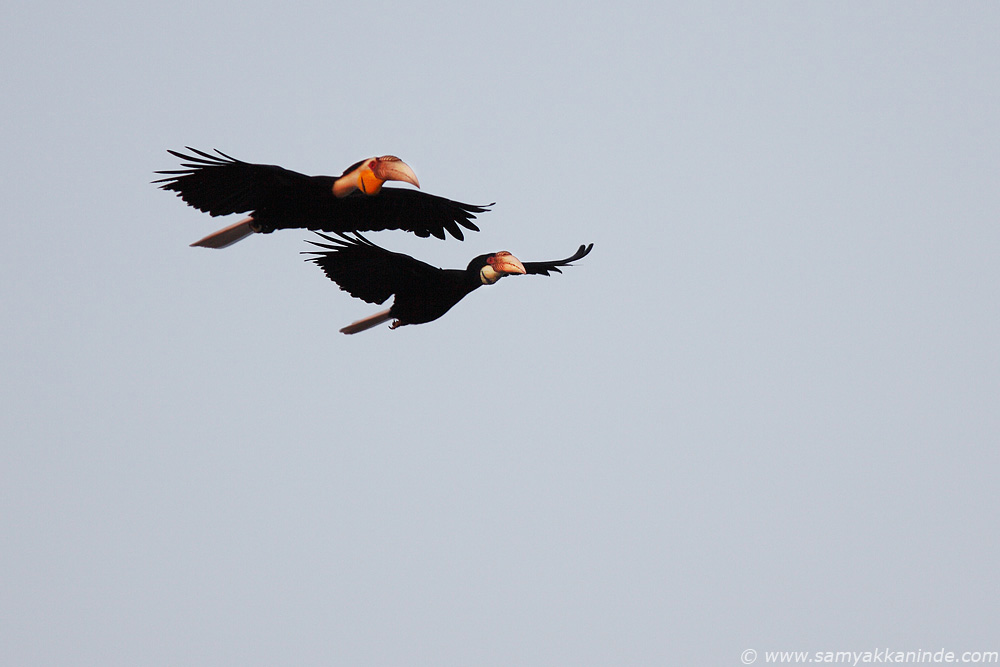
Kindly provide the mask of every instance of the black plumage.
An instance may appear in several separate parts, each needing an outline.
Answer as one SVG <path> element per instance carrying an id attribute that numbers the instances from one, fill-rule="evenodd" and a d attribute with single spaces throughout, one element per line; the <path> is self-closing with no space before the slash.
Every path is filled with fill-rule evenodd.
<path id="1" fill-rule="evenodd" d="M 462 229 L 479 231 L 473 219 L 493 205 L 480 206 L 462 203 L 416 190 L 381 186 L 380 180 L 371 192 L 358 189 L 355 174 L 369 162 L 390 159 L 413 175 L 406 164 L 391 156 L 360 161 L 351 166 L 339 177 L 305 175 L 276 165 L 252 164 L 235 159 L 219 151 L 217 156 L 189 147 L 190 155 L 168 150 L 181 161 L 184 169 L 155 172 L 168 177 L 156 181 L 162 189 L 175 192 L 188 204 L 213 216 L 249 212 L 249 217 L 194 244 L 210 247 L 224 247 L 252 233 L 268 233 L 277 229 L 300 228 L 330 232 L 404 230 L 423 237 L 445 238 L 446 232 L 460 240 L 464 237 Z M 335 188 L 349 181 L 345 194 L 335 194 Z M 390 177 L 389 180 L 404 180 L 416 184 L 416 179 Z"/>
<path id="2" fill-rule="evenodd" d="M 361 235 L 337 233 L 336 237 L 319 234 L 327 243 L 309 241 L 322 250 L 304 252 L 313 256 L 308 259 L 320 266 L 329 278 L 352 296 L 374 304 L 382 304 L 395 294 L 395 298 L 390 308 L 341 329 L 343 333 L 356 333 L 392 319 L 392 327 L 430 322 L 440 317 L 467 295 L 484 284 L 493 284 L 502 277 L 513 274 L 548 275 L 588 255 L 594 244 L 581 245 L 575 254 L 565 259 L 543 262 L 521 262 L 505 251 L 477 256 L 463 269 L 445 269 L 437 268 L 404 254 L 389 251 L 376 245 Z"/>

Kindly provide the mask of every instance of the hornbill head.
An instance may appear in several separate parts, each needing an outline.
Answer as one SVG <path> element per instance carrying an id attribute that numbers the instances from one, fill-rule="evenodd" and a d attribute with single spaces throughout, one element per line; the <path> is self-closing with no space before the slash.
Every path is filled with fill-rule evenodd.
<path id="1" fill-rule="evenodd" d="M 346 196 L 355 190 L 360 190 L 363 194 L 372 195 L 378 193 L 385 181 L 391 180 L 407 182 L 419 188 L 419 183 L 414 171 L 404 162 L 395 156 L 388 155 L 366 159 L 359 162 L 347 169 L 342 176 L 335 180 L 333 187 L 333 194 L 339 198 Z"/>
<path id="2" fill-rule="evenodd" d="M 482 255 L 472 260 L 466 270 L 477 272 L 483 285 L 492 285 L 505 275 L 514 274 L 526 274 L 525 268 L 521 262 L 509 252 L 501 251 L 490 255 Z"/>

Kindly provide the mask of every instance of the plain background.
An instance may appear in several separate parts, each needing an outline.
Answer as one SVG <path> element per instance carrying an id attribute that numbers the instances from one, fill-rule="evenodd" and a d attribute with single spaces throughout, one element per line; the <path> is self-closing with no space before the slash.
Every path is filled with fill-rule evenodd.
<path id="1" fill-rule="evenodd" d="M 989 2 L 484 3 L 33 2 L 7 1 L 0 42 L 3 255 L 0 264 L 0 663 L 7 665 L 487 665 L 738 664 L 743 650 L 793 650 L 998 650 L 998 536 L 1000 99 L 1000 8 Z M 425 191 L 472 203 L 498 202 L 463 243 L 382 232 L 372 240 L 441 267 L 464 267 L 472 256 L 505 248 L 526 261 L 562 258 L 593 241 L 594 253 L 560 276 L 511 278 L 476 292 L 436 323 L 345 337 L 337 329 L 378 309 L 342 293 L 299 254 L 309 233 L 287 230 L 216 252 L 187 245 L 223 224 L 151 185 L 154 170 L 177 168 L 165 149 L 187 145 L 312 173 L 338 174 L 355 160 L 392 152 L 413 166 Z"/>

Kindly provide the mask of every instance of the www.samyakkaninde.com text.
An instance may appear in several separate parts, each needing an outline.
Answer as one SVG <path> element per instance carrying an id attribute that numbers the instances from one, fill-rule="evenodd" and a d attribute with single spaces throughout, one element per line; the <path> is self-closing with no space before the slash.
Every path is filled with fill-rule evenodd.
<path id="1" fill-rule="evenodd" d="M 742 664 L 749 665 L 759 662 L 767 664 L 804 664 L 808 663 L 860 665 L 877 664 L 1000 664 L 1000 651 L 950 651 L 943 649 L 935 650 L 898 651 L 886 648 L 872 651 L 764 651 L 759 654 L 755 649 L 746 649 L 741 655 Z"/>

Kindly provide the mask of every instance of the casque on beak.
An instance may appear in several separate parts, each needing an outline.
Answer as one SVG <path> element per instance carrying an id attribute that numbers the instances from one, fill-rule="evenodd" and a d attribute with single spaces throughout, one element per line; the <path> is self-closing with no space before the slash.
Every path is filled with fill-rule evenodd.
<path id="1" fill-rule="evenodd" d="M 483 284 L 491 285 L 504 276 L 510 274 L 526 274 L 526 271 L 522 263 L 517 258 L 507 251 L 501 251 L 487 258 L 487 263 L 480 271 L 480 276 Z"/>
<path id="2" fill-rule="evenodd" d="M 392 180 L 406 182 L 419 188 L 419 182 L 413 170 L 404 162 L 395 156 L 388 155 L 375 158 L 362 167 L 358 182 L 358 189 L 367 194 L 374 194 L 378 192 L 385 181 Z"/>

